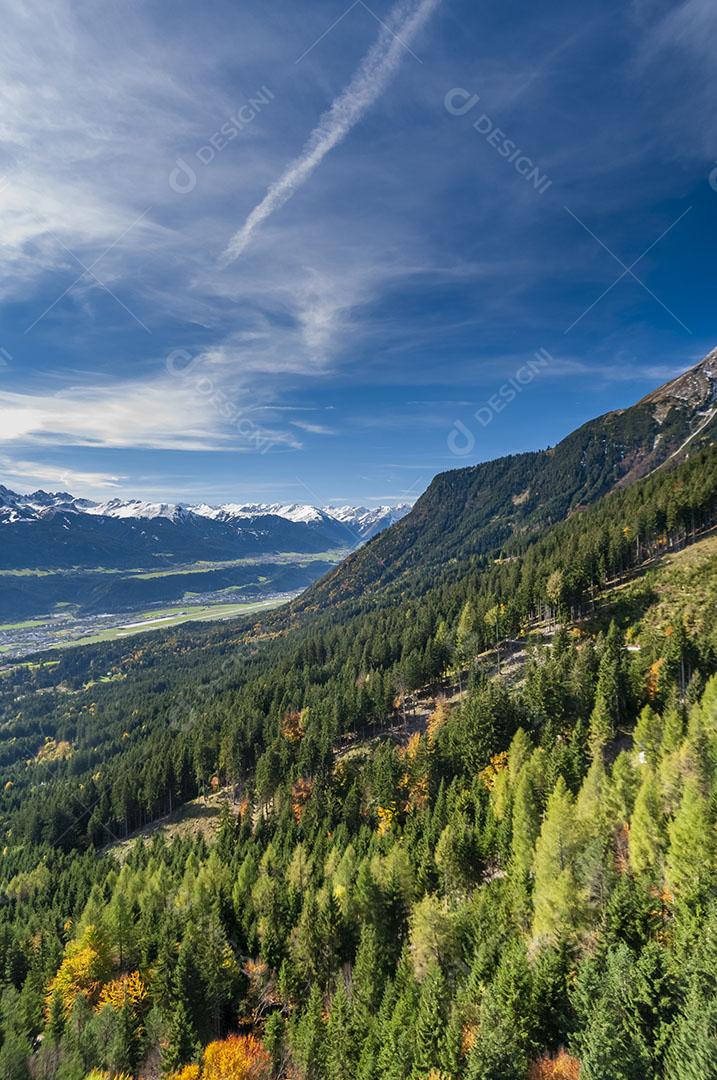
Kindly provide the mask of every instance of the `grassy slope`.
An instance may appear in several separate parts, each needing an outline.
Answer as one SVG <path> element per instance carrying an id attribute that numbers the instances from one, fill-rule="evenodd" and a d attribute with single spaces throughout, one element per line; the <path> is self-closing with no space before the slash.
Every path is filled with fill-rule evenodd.
<path id="1" fill-rule="evenodd" d="M 682 619 L 690 635 L 708 635 L 712 633 L 717 622 L 717 533 L 713 533 L 680 551 L 662 556 L 660 560 L 633 580 L 606 593 L 596 615 L 595 623 L 605 625 L 613 616 L 626 628 L 633 627 L 633 635 L 638 637 L 642 630 L 661 631 Z"/>

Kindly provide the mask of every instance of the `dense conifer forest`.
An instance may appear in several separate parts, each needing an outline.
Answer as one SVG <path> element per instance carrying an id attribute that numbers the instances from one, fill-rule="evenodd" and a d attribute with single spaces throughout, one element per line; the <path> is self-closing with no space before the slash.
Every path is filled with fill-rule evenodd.
<path id="1" fill-rule="evenodd" d="M 294 604 L 250 625 L 165 632 L 155 638 L 68 651 L 8 669 L 0 681 L 2 790 L 0 889 L 0 1077 L 6 1080 L 91 1080 L 158 1076 L 181 1080 L 563 1080 L 706 1080 L 717 1075 L 717 617 L 712 531 L 717 523 L 717 449 L 707 448 L 556 522 L 534 520 L 494 535 L 466 526 L 439 567 L 410 540 L 410 518 L 364 549 Z M 215 830 L 149 829 L 193 800 L 201 806 L 222 806 Z M 359 587 L 379 544 L 383 555 L 375 589 Z M 681 560 L 697 558 L 684 589 Z"/>

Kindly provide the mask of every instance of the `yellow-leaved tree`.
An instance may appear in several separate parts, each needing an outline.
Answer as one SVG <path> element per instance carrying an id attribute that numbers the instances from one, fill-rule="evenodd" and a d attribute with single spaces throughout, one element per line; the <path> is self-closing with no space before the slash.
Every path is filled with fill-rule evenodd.
<path id="1" fill-rule="evenodd" d="M 62 963 L 49 985 L 46 999 L 48 1011 L 53 998 L 58 995 L 66 1012 L 70 1012 L 78 996 L 84 995 L 92 1006 L 97 1003 L 103 986 L 107 981 L 112 971 L 112 959 L 110 949 L 105 935 L 101 928 L 91 924 L 86 926 L 80 938 L 68 943 Z"/>
<path id="2" fill-rule="evenodd" d="M 189 1065 L 169 1075 L 166 1080 L 268 1080 L 271 1075 L 271 1059 L 262 1042 L 250 1034 L 246 1036 L 230 1036 L 225 1039 L 212 1042 L 205 1048 L 202 1066 Z"/>

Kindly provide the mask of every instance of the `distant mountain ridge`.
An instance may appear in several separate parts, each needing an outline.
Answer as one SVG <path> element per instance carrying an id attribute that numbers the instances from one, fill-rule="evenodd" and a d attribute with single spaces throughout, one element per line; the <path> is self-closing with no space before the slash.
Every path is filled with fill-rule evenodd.
<path id="1" fill-rule="evenodd" d="M 201 561 L 227 561 L 249 555 L 280 552 L 315 553 L 334 548 L 355 547 L 403 517 L 411 509 L 409 505 L 371 507 L 322 507 L 299 504 L 227 504 L 217 507 L 116 499 L 101 504 L 78 498 L 66 492 L 19 494 L 0 484 L 0 528 L 0 569 L 86 568 L 90 567 L 133 568 Z"/>

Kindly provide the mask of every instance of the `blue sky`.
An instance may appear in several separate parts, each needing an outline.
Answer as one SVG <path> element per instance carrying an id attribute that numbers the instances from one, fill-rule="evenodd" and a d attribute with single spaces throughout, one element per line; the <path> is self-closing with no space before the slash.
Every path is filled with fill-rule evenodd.
<path id="1" fill-rule="evenodd" d="M 0 481 L 25 491 L 41 486 L 102 498 L 128 494 L 169 499 L 399 502 L 414 499 L 438 471 L 553 443 L 589 417 L 630 403 L 714 349 L 714 254 L 717 238 L 717 128 L 713 72 L 717 9 L 712 0 L 524 3 L 451 0 L 291 0 L 193 3 L 0 0 L 0 350 Z"/>

